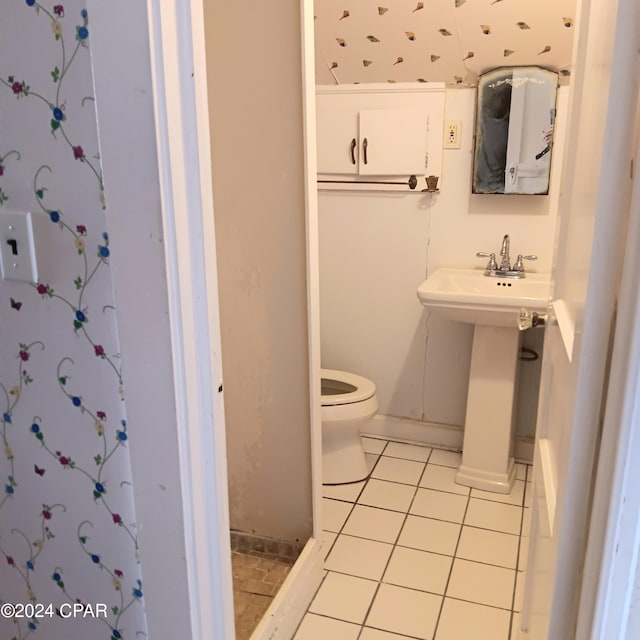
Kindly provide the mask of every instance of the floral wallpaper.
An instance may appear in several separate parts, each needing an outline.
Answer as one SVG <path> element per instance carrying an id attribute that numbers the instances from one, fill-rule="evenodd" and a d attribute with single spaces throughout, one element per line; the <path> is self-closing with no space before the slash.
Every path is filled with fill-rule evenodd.
<path id="1" fill-rule="evenodd" d="M 102 181 L 90 62 L 91 22 L 82 0 L 4 0 L 0 5 L 0 211 L 32 211 L 40 281 L 29 283 L 0 280 L 0 435 L 0 637 L 8 640 L 82 638 L 113 640 L 146 637 L 142 582 L 137 557 L 138 549 L 123 386 L 110 267 L 111 246 L 108 231 L 108 207 Z"/>
<path id="2" fill-rule="evenodd" d="M 316 84 L 425 81 L 441 81 L 451 85 L 475 85 L 478 74 L 497 67 L 506 66 L 539 65 L 559 72 L 561 78 L 566 82 L 570 74 L 576 0 L 395 0 L 386 4 L 381 0 L 315 0 Z"/>

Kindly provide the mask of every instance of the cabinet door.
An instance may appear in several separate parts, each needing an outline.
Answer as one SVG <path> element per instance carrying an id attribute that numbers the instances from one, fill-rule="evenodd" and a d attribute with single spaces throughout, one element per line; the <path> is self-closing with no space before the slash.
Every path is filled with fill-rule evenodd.
<path id="1" fill-rule="evenodd" d="M 424 110 L 403 108 L 393 109 L 362 110 L 359 114 L 359 132 L 360 152 L 359 175 L 424 175 L 426 151 L 426 115 Z"/>
<path id="2" fill-rule="evenodd" d="M 359 145 L 357 140 L 358 122 L 358 110 L 340 109 L 318 109 L 317 114 L 317 166 L 318 173 L 335 174 L 358 174 Z"/>

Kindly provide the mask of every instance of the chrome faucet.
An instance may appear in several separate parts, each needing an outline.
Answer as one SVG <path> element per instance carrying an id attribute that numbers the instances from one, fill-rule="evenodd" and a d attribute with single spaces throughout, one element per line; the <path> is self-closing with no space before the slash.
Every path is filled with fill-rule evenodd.
<path id="1" fill-rule="evenodd" d="M 510 271 L 511 268 L 509 251 L 510 247 L 510 239 L 508 234 L 505 234 L 503 238 L 502 243 L 500 254 L 502 260 L 500 266 L 500 270 L 505 271 Z"/>
<path id="2" fill-rule="evenodd" d="M 501 261 L 498 267 L 495 253 L 481 252 L 476 253 L 476 257 L 486 257 L 490 259 L 486 266 L 484 274 L 488 276 L 510 278 L 525 278 L 525 272 L 523 264 L 523 260 L 536 260 L 538 256 L 532 255 L 525 255 L 519 254 L 515 263 L 511 267 L 510 248 L 510 238 L 508 234 L 504 234 L 500 251 Z"/>

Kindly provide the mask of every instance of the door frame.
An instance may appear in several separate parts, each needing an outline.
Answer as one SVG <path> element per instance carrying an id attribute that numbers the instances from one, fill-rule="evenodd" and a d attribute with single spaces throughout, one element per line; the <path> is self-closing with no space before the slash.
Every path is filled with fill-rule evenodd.
<path id="1" fill-rule="evenodd" d="M 223 385 L 211 161 L 209 139 L 208 95 L 202 0 L 191 2 L 148 0 L 147 4 L 154 105 L 169 294 L 175 388 L 178 408 L 177 427 L 181 450 L 181 477 L 192 637 L 209 638 L 235 638 L 233 599 Z"/>
<path id="2" fill-rule="evenodd" d="M 576 637 L 597 640 L 621 640 L 636 636 L 640 630 L 640 615 L 636 618 L 635 636 L 630 634 L 629 624 L 635 580 L 640 579 L 640 495 L 637 490 L 640 485 L 640 466 L 636 463 L 640 456 L 640 252 L 636 243 L 640 233 L 640 155 L 636 152 L 634 182 L 623 272 L 618 295 L 619 304 L 611 364 L 611 378 L 608 386 L 593 501 L 576 633 Z M 640 604 L 637 594 L 635 608 Z"/>
<path id="3" fill-rule="evenodd" d="M 614 124 L 606 133 L 609 151 L 622 156 L 617 165 L 629 170 L 632 181 L 630 200 L 613 203 L 626 209 L 626 242 L 620 244 L 619 264 L 604 264 L 601 259 L 594 268 L 619 271 L 616 285 L 616 311 L 611 338 L 610 376 L 603 389 L 602 412 L 592 487 L 587 541 L 584 555 L 576 624 L 576 638 L 589 638 L 593 640 L 622 640 L 626 637 L 638 564 L 638 549 L 640 542 L 640 498 L 637 494 L 640 472 L 636 462 L 640 454 L 640 368 L 638 364 L 640 356 L 640 248 L 637 243 L 640 231 L 640 157 L 638 153 L 640 105 L 640 61 L 638 55 L 640 44 L 640 10 L 635 0 L 619 0 L 611 72 L 608 119 Z M 616 177 L 603 171 L 604 182 L 613 182 Z M 630 147 L 632 156 L 626 157 L 626 150 Z M 626 144 L 630 137 L 634 141 L 633 145 Z M 599 191 L 606 194 L 606 184 Z M 595 252 L 591 260 L 599 260 Z M 616 164 L 608 161 L 607 168 Z"/>
<path id="4" fill-rule="evenodd" d="M 180 410 L 177 425 L 184 452 L 180 462 L 193 638 L 225 638 L 235 637 L 230 563 L 228 487 L 225 436 L 222 374 L 211 157 L 203 0 L 147 0 L 159 165 L 160 169 L 172 327 L 175 386 Z M 309 343 L 312 500 L 313 538 L 320 539 L 321 479 L 320 370 L 319 294 L 315 138 L 315 68 L 313 50 L 313 4 L 300 0 L 305 137 L 305 197 Z M 198 344 L 191 338 L 198 335 Z"/>
<path id="5" fill-rule="evenodd" d="M 176 424 L 180 446 L 180 477 L 188 584 L 187 610 L 163 610 L 146 596 L 150 628 L 177 614 L 190 616 L 192 638 L 233 638 L 233 609 L 228 540 L 228 508 L 223 401 L 217 390 L 222 378 L 218 315 L 218 296 L 214 236 L 202 0 L 147 0 L 147 23 L 141 33 L 149 31 L 162 202 L 174 379 L 177 403 Z M 640 389 L 633 370 L 640 357 L 640 315 L 637 303 L 619 306 L 618 325 L 621 337 L 633 337 L 633 347 L 627 350 L 625 391 L 608 399 L 607 414 L 613 422 L 612 442 L 602 447 L 598 468 L 613 465 L 613 479 L 598 473 L 593 515 L 605 504 L 610 505 L 606 538 L 590 539 L 586 557 L 585 576 L 593 575 L 600 589 L 592 611 L 585 591 L 581 599 L 579 625 L 595 610 L 594 620 L 605 619 L 613 585 L 622 584 L 627 613 L 631 591 L 637 558 L 637 543 L 631 556 L 613 553 L 615 540 L 624 540 L 632 551 L 640 533 L 640 505 L 626 499 L 639 471 L 630 463 L 640 455 L 640 435 L 632 423 L 640 408 Z M 315 201 L 315 83 L 313 79 L 313 23 L 311 2 L 300 0 L 303 22 L 303 50 L 304 62 L 307 212 L 307 269 L 309 293 L 311 391 L 312 407 L 319 407 L 319 348 L 317 207 Z M 92 32 L 101 31 L 108 40 L 121 29 L 122 16 L 132 17 L 127 0 L 114 0 L 108 11 L 95 0 L 92 11 L 106 20 L 92 22 Z M 312 433 L 314 537 L 320 537 L 320 434 L 318 410 L 314 409 Z M 116 87 L 122 66 L 103 57 L 101 65 Z M 155 548 L 142 556 L 142 569 L 165 560 L 162 549 Z M 639 279 L 626 271 L 621 292 L 633 286 L 637 295 Z M 98 119 L 117 102 L 97 102 Z M 159 501 L 147 492 L 141 492 L 137 500 Z M 636 198 L 632 215 L 637 224 L 640 206 Z M 596 637 L 608 640 L 621 636 L 602 632 Z M 623 416 L 616 431 L 615 410 Z M 193 338 L 198 335 L 198 349 Z M 107 186 L 118 189 L 118 183 Z"/>
<path id="6" fill-rule="evenodd" d="M 221 379 L 218 301 L 208 139 L 208 120 L 201 115 L 206 99 L 205 74 L 193 81 L 193 70 L 203 66 L 201 0 L 184 3 L 172 0 L 150 0 L 143 2 L 86 0 L 91 21 L 91 55 L 100 151 L 108 209 L 107 222 L 114 249 L 110 257 L 116 301 L 116 320 L 126 384 L 126 412 L 130 428 L 128 444 L 132 474 L 147 629 L 149 637 L 234 638 L 224 419 L 222 394 L 217 392 Z"/>
<path id="7" fill-rule="evenodd" d="M 581 40 L 574 43 L 574 60 L 584 60 L 592 42 L 590 28 L 601 29 L 603 23 L 597 19 L 609 13 L 615 32 L 611 61 L 607 66 L 610 74 L 610 88 L 605 100 L 606 129 L 604 133 L 606 158 L 595 157 L 594 162 L 603 162 L 598 184 L 589 187 L 597 202 L 596 225 L 589 274 L 584 341 L 598 333 L 610 347 L 611 361 L 583 359 L 580 378 L 590 371 L 602 375 L 601 367 L 611 374 L 592 386 L 592 394 L 600 399 L 598 415 L 586 416 L 586 404 L 578 405 L 584 419 L 578 423 L 588 423 L 575 448 L 588 463 L 571 476 L 574 487 L 573 503 L 561 515 L 584 523 L 584 537 L 578 542 L 565 536 L 563 559 L 576 553 L 569 571 L 556 578 L 555 611 L 566 611 L 571 624 L 572 638 L 596 640 L 624 640 L 627 636 L 638 564 L 638 543 L 640 539 L 640 503 L 634 494 L 640 475 L 630 462 L 640 456 L 640 428 L 634 424 L 640 402 L 637 359 L 640 355 L 640 321 L 637 290 L 640 286 L 640 248 L 636 245 L 640 226 L 640 202 L 637 166 L 634 179 L 632 159 L 637 152 L 639 65 L 640 35 L 640 12 L 634 0 L 619 0 L 611 5 L 604 0 L 584 0 L 578 22 Z M 598 304 L 591 292 L 602 288 L 607 281 L 611 308 L 618 309 L 611 322 L 601 317 L 596 323 Z M 567 593 L 559 578 L 572 579 L 578 591 L 575 595 Z M 582 82 L 584 66 L 571 76 L 573 84 Z M 555 640 L 558 631 L 552 625 L 549 638 Z M 638 592 L 635 596 L 636 610 L 640 599 Z M 640 625 L 640 619 L 636 615 L 633 624 Z M 586 16 L 591 24 L 580 22 Z"/>
<path id="8" fill-rule="evenodd" d="M 131 426 L 129 444 L 140 541 L 140 555 L 148 633 L 152 637 L 234 638 L 234 626 L 224 414 L 218 312 L 218 294 L 205 74 L 194 76 L 194 69 L 205 69 L 202 1 L 149 0 L 145 3 L 90 0 L 91 46 L 101 158 L 105 179 L 109 230 L 119 251 L 112 256 L 119 336 L 123 337 L 123 366 L 127 382 L 127 414 Z M 152 324 L 164 325 L 164 333 L 141 327 L 141 314 Z M 153 406 L 163 407 L 164 415 L 150 417 Z M 153 269 L 146 273 L 149 256 L 154 255 Z M 157 351 L 170 352 L 163 360 L 154 356 Z M 141 333 L 155 334 L 155 344 Z M 145 148 L 132 148 L 131 138 Z M 126 199 L 136 198 L 134 209 Z"/>
<path id="9" fill-rule="evenodd" d="M 126 241 L 132 226 L 140 225 L 140 235 L 149 243 L 146 225 L 157 213 L 161 218 L 161 244 L 154 238 L 154 252 L 163 254 L 155 276 L 145 285 L 161 288 L 154 313 L 169 319 L 166 339 L 150 348 L 170 344 L 172 368 L 152 375 L 167 378 L 176 400 L 154 399 L 171 411 L 162 421 L 173 430 L 167 448 L 174 446 L 177 452 L 159 476 L 172 478 L 176 487 L 166 487 L 146 480 L 151 468 L 158 465 L 143 439 L 153 437 L 154 424 L 140 424 L 130 433 L 130 452 L 138 514 L 180 511 L 180 519 L 146 532 L 140 551 L 149 634 L 221 640 L 235 637 L 230 551 L 229 513 L 218 289 L 210 144 L 203 0 L 149 0 L 132 8 L 127 0 L 112 0 L 107 8 L 100 0 L 88 0 L 91 18 L 92 56 L 96 87 L 96 104 L 103 166 L 109 206 L 116 202 L 109 230 L 123 241 L 131 256 L 111 262 L 121 275 L 114 277 L 116 289 L 138 286 L 134 305 L 118 295 L 118 332 L 140 335 L 136 316 L 142 287 L 136 272 L 135 246 Z M 305 148 L 306 223 L 309 342 L 313 542 L 320 547 L 321 465 L 319 292 L 315 142 L 315 77 L 312 3 L 300 0 L 303 63 L 304 121 L 308 143 Z M 127 132 L 143 125 L 148 128 L 151 111 L 155 119 L 155 149 L 149 141 L 144 168 L 127 145 Z M 141 398 L 138 380 L 128 381 L 127 413 L 143 414 L 154 398 Z M 149 372 L 149 353 L 140 348 L 123 353 L 123 370 Z M 136 222 L 124 214 L 137 213 L 122 205 L 133 190 L 140 194 Z M 123 93 L 144 107 L 122 104 Z M 116 55 L 113 48 L 114 34 L 118 34 L 120 49 Z M 139 76 L 129 78 L 129 69 Z"/>
<path id="10" fill-rule="evenodd" d="M 624 114 L 625 100 L 618 101 L 615 121 L 629 124 L 629 131 L 619 125 L 617 136 L 632 136 L 634 158 L 630 159 L 632 184 L 625 243 L 617 295 L 617 316 L 612 348 L 610 381 L 604 395 L 606 404 L 602 421 L 602 437 L 599 450 L 576 631 L 576 637 L 597 640 L 612 640 L 636 637 L 640 631 L 640 615 L 635 615 L 633 631 L 628 627 L 632 608 L 639 609 L 640 591 L 634 595 L 634 582 L 640 587 L 640 496 L 636 488 L 640 485 L 640 468 L 636 462 L 640 457 L 640 249 L 637 240 L 640 235 L 640 59 L 638 55 L 640 39 L 640 9 L 633 0 L 626 0 L 621 6 L 618 37 L 616 43 L 625 64 L 613 64 L 613 74 L 619 74 L 618 87 L 624 86 L 630 102 L 635 99 L 635 109 L 628 103 Z"/>

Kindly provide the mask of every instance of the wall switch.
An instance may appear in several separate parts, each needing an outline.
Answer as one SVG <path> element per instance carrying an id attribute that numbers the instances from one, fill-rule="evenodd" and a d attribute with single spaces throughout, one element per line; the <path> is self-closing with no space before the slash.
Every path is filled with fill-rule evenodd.
<path id="1" fill-rule="evenodd" d="M 460 149 L 461 131 L 461 121 L 457 120 L 447 120 L 445 123 L 444 138 L 443 147 L 450 149 Z"/>
<path id="2" fill-rule="evenodd" d="M 35 256 L 35 246 L 32 227 L 31 212 L 0 212 L 0 263 L 3 278 L 9 280 L 16 280 L 30 282 L 38 282 L 37 268 Z"/>

